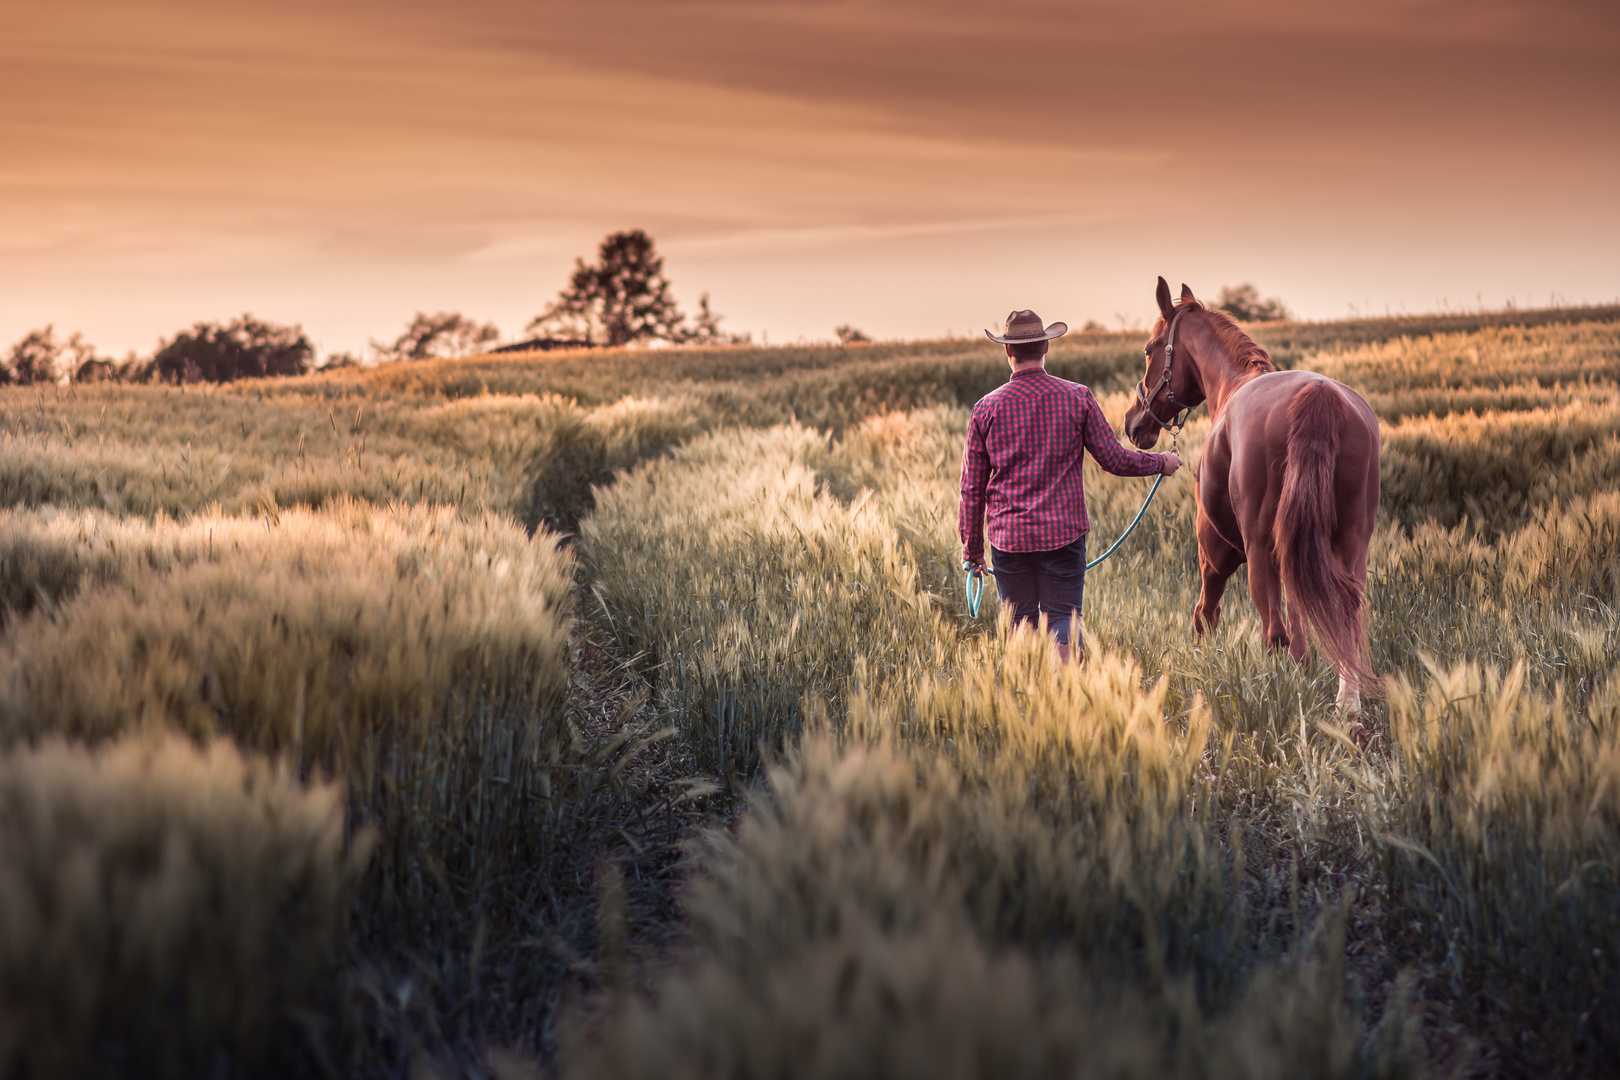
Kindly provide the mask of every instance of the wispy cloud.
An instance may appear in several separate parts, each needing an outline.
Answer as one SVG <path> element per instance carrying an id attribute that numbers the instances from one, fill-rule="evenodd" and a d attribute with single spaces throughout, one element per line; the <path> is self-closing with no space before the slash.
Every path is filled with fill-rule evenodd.
<path id="1" fill-rule="evenodd" d="M 1127 253 L 1135 237 L 1161 256 L 1213 267 L 1279 263 L 1304 287 L 1354 273 L 1357 297 L 1423 304 L 1437 289 L 1392 273 L 1420 265 L 1462 295 L 1547 265 L 1571 267 L 1569 280 L 1519 282 L 1516 287 L 1613 294 L 1620 280 L 1578 287 L 1620 238 L 1620 116 L 1620 10 L 1604 4 L 1381 0 L 1333 8 L 1260 0 L 1145 5 L 1124 0 L 610 0 L 537 6 L 525 0 L 350 0 L 346 3 L 64 0 L 6 10 L 0 61 L 0 339 L 50 318 L 100 333 L 110 347 L 148 342 L 188 301 L 253 306 L 258 295 L 324 312 L 323 337 L 359 344 L 415 305 L 446 306 L 458 295 L 517 313 L 610 228 L 646 226 L 669 250 L 747 297 L 755 280 L 795 302 L 737 316 L 820 326 L 815 291 L 839 286 L 839 259 L 883 266 L 894 332 L 928 331 L 955 279 L 979 281 L 997 235 L 1064 235 Z M 928 280 L 928 297 L 902 295 L 911 278 Z"/>

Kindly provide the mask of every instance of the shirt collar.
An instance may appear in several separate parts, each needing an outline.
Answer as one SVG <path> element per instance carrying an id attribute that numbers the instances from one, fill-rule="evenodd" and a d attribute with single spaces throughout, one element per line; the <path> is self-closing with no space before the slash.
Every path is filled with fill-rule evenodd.
<path id="1" fill-rule="evenodd" d="M 1025 369 L 1010 372 L 1010 377 L 1014 379 L 1022 377 L 1029 377 L 1048 374 L 1043 366 Z"/>

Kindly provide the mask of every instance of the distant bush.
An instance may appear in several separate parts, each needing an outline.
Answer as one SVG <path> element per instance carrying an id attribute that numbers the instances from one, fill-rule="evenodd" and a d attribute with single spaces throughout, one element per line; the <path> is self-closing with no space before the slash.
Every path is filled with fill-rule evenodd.
<path id="1" fill-rule="evenodd" d="M 117 371 L 112 361 L 96 357 L 94 348 L 77 331 L 64 341 L 58 340 L 51 324 L 42 329 L 32 331 L 11 346 L 5 359 L 0 365 L 0 385 L 13 384 L 28 385 L 58 382 L 65 375 L 76 376 L 82 370 L 100 370 L 103 366 L 109 371 Z"/>
<path id="2" fill-rule="evenodd" d="M 412 361 L 433 358 L 452 358 L 483 353 L 500 338 L 499 329 L 492 323 L 481 324 L 456 312 L 441 312 L 431 315 L 419 311 L 401 335 L 390 344 L 372 340 L 370 345 L 374 358 L 380 362 Z"/>
<path id="3" fill-rule="evenodd" d="M 57 362 L 62 347 L 54 339 L 53 327 L 48 326 L 41 330 L 32 331 L 11 346 L 4 367 L 0 369 L 0 383 L 17 383 L 23 385 L 54 382 L 58 379 Z"/>
<path id="4" fill-rule="evenodd" d="M 238 379 L 300 375 L 308 371 L 314 354 L 313 348 L 299 326 L 279 326 L 257 320 L 247 314 L 227 324 L 198 323 L 162 345 L 154 357 L 154 367 L 159 378 L 169 383 L 230 382 Z"/>
<path id="5" fill-rule="evenodd" d="M 119 381 L 119 366 L 111 359 L 91 358 L 78 365 L 71 374 L 71 380 L 74 384 Z"/>
<path id="6" fill-rule="evenodd" d="M 1236 286 L 1222 287 L 1216 308 L 1243 322 L 1265 322 L 1291 319 L 1293 315 L 1279 298 L 1261 299 L 1258 288 L 1252 284 L 1246 283 Z"/>
<path id="7" fill-rule="evenodd" d="M 692 320 L 692 326 L 682 331 L 679 343 L 699 346 L 714 345 L 749 345 L 752 340 L 752 333 L 732 333 L 724 331 L 721 327 L 723 316 L 712 310 L 709 294 L 705 291 L 700 297 L 698 309 Z"/>
<path id="8" fill-rule="evenodd" d="M 315 368 L 320 371 L 332 371 L 360 367 L 361 363 L 360 358 L 351 352 L 343 351 L 331 353 Z"/>
<path id="9" fill-rule="evenodd" d="M 862 331 L 850 325 L 845 324 L 835 328 L 835 333 L 840 345 L 845 346 L 870 343 L 872 339 Z"/>
<path id="10" fill-rule="evenodd" d="M 344 952 L 345 926 L 370 838 L 345 848 L 341 789 L 321 783 L 303 787 L 291 773 L 218 742 L 199 748 L 182 739 L 136 737 L 92 751 L 55 742 L 0 752 L 0 1075 L 25 1077 L 242 1075 L 263 1070 L 298 1037 L 291 1023 L 297 1010 L 311 1008 Z"/>

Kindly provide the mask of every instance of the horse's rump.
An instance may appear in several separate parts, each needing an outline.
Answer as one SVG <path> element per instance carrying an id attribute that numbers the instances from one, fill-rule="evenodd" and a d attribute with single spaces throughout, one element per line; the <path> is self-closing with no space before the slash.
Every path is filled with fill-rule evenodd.
<path id="1" fill-rule="evenodd" d="M 1288 405 L 1289 425 L 1283 484 L 1274 526 L 1274 543 L 1288 605 L 1298 613 L 1322 652 L 1333 662 L 1347 682 L 1361 692 L 1374 692 L 1376 685 L 1368 657 L 1362 584 L 1336 557 L 1332 542 L 1339 526 L 1336 482 L 1342 431 L 1352 419 L 1351 408 L 1331 382 L 1315 379 L 1299 390 Z"/>

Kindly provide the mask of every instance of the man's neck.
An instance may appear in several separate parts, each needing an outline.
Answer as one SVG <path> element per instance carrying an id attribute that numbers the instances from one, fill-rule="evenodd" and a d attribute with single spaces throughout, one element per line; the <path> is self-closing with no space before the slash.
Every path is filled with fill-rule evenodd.
<path id="1" fill-rule="evenodd" d="M 1018 374 L 1022 372 L 1044 370 L 1045 364 L 1044 358 L 1036 360 L 1030 361 L 1015 362 L 1010 365 L 1012 374 Z"/>

